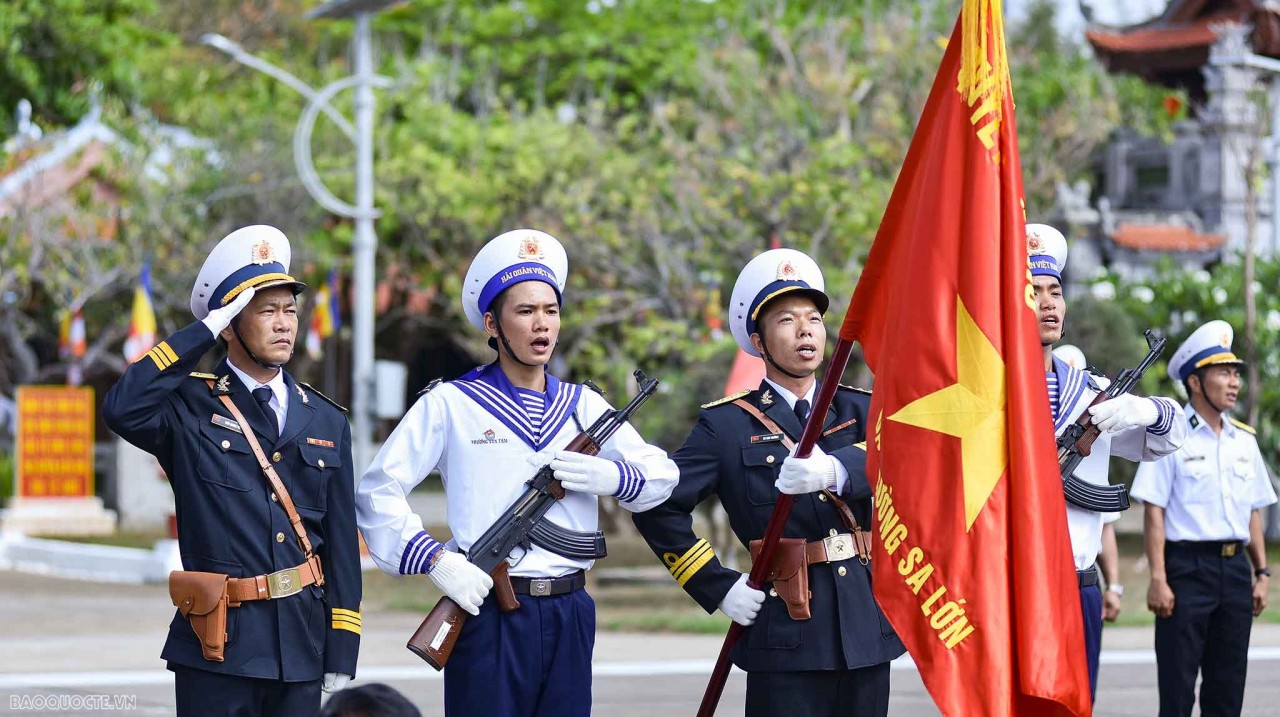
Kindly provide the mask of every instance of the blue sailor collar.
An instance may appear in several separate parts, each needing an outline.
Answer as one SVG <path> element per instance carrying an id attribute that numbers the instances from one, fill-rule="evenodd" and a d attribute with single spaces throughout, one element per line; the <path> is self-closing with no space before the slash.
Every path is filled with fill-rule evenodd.
<path id="1" fill-rule="evenodd" d="M 1090 383 L 1087 372 L 1072 368 L 1056 356 L 1052 356 L 1053 372 L 1057 375 L 1058 387 L 1058 398 L 1057 412 L 1054 417 L 1055 432 L 1061 430 L 1066 424 L 1072 408 L 1078 401 Z"/>
<path id="2" fill-rule="evenodd" d="M 474 369 L 451 383 L 506 426 L 536 452 L 549 445 L 575 410 L 581 395 L 582 386 L 562 381 L 546 372 L 546 409 L 542 419 L 540 431 L 536 430 L 519 397 L 519 391 L 495 362 Z"/>

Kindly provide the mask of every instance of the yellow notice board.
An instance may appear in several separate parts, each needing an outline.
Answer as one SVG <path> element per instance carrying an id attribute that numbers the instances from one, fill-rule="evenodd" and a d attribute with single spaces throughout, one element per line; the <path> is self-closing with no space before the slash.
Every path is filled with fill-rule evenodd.
<path id="1" fill-rule="evenodd" d="M 37 498 L 46 497 L 85 497 L 94 495 L 94 390 L 90 387 L 22 386 L 17 389 L 18 428 L 16 446 L 17 496 Z"/>

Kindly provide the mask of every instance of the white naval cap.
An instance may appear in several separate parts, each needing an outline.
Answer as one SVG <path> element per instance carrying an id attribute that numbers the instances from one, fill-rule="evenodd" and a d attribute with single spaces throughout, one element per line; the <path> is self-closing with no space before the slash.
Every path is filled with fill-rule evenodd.
<path id="1" fill-rule="evenodd" d="M 742 350 L 752 356 L 760 357 L 749 337 L 757 331 L 756 325 L 761 309 L 767 302 L 784 294 L 799 291 L 811 297 L 822 314 L 829 307 L 829 298 L 824 292 L 825 285 L 821 270 L 813 259 L 801 252 L 793 249 L 781 248 L 767 251 L 753 258 L 739 274 L 731 296 L 729 321 L 732 334 Z"/>
<path id="2" fill-rule="evenodd" d="M 1061 281 L 1061 273 L 1065 268 L 1068 251 L 1066 239 L 1060 231 L 1048 225 L 1034 223 L 1026 225 L 1026 238 L 1029 267 L 1033 276 L 1051 276 Z"/>
<path id="3" fill-rule="evenodd" d="M 540 231 L 529 229 L 519 229 L 504 233 L 491 240 L 478 252 L 466 274 L 463 287 L 463 308 L 468 319 L 476 328 L 484 329 L 484 316 L 495 298 L 504 290 L 520 282 L 532 280 L 542 281 L 552 286 L 561 302 L 567 278 L 567 256 L 563 246 L 555 237 Z"/>
<path id="4" fill-rule="evenodd" d="M 190 309 L 197 319 L 202 320 L 214 309 L 224 306 L 248 288 L 262 289 L 284 285 L 291 286 L 295 295 L 306 289 L 305 284 L 293 278 L 289 273 L 291 254 L 289 240 L 279 229 L 266 225 L 251 225 L 234 231 L 221 240 L 208 255 L 198 275 L 191 294 Z"/>
<path id="5" fill-rule="evenodd" d="M 1221 320 L 1213 320 L 1196 329 L 1180 346 L 1169 361 L 1167 370 L 1170 378 L 1176 382 L 1183 382 L 1198 369 L 1206 366 L 1223 364 L 1236 365 L 1245 365 L 1244 361 L 1240 359 L 1232 352 L 1233 328 L 1228 322 Z"/>
<path id="6" fill-rule="evenodd" d="M 1081 371 L 1087 370 L 1087 361 L 1085 356 L 1081 349 L 1071 344 L 1064 344 L 1053 348 L 1052 354 L 1062 361 L 1071 368 Z"/>

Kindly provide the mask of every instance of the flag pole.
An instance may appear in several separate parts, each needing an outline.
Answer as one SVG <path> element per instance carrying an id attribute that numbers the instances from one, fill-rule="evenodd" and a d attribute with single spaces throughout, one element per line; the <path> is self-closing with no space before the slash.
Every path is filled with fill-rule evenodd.
<path id="1" fill-rule="evenodd" d="M 853 342 L 842 335 L 836 342 L 834 351 L 816 396 L 795 454 L 799 458 L 808 457 L 817 441 L 825 418 L 851 353 Z M 794 496 L 787 494 L 780 494 L 765 531 L 758 555 L 749 573 L 747 583 L 749 587 L 759 590 L 763 588 L 772 557 L 790 513 Z M 728 677 L 730 652 L 744 634 L 745 627 L 735 622 L 730 626 L 698 711 L 698 717 L 710 717 L 714 714 Z"/>

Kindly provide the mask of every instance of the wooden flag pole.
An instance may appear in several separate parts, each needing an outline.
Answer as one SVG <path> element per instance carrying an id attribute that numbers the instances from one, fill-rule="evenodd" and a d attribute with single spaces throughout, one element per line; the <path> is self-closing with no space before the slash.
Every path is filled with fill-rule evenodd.
<path id="1" fill-rule="evenodd" d="M 817 441 L 824 421 L 851 353 L 853 342 L 841 336 L 836 343 L 834 352 L 816 396 L 796 451 L 796 457 L 807 458 Z M 791 510 L 794 495 L 780 494 L 765 531 L 759 553 L 750 570 L 747 583 L 753 589 L 763 589 L 765 576 Z M 713 717 L 729 673 L 729 654 L 746 629 L 736 622 L 731 624 L 697 713 L 698 717 Z"/>

